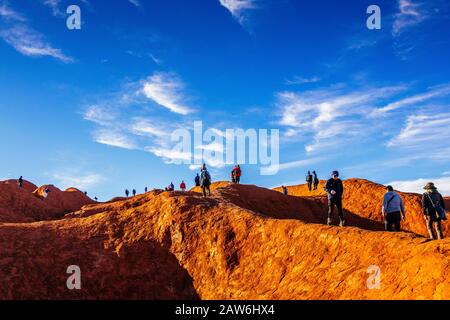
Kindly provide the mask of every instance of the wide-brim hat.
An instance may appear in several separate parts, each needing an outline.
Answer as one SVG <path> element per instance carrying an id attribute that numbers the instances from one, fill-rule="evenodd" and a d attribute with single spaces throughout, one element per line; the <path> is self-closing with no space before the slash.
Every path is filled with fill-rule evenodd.
<path id="1" fill-rule="evenodd" d="M 430 182 L 428 183 L 424 186 L 424 190 L 437 190 L 437 189 L 434 184 L 435 183 Z"/>

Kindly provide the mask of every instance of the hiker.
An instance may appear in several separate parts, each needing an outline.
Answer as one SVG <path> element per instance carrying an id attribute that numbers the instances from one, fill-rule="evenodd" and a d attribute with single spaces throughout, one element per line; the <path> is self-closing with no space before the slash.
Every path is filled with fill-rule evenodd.
<path id="1" fill-rule="evenodd" d="M 306 177 L 306 181 L 308 186 L 309 191 L 311 192 L 312 190 L 313 176 L 312 176 L 310 171 L 308 171 L 308 173 Z"/>
<path id="2" fill-rule="evenodd" d="M 239 184 L 240 182 L 240 178 L 242 174 L 241 168 L 238 164 L 232 171 L 232 179 L 233 183 Z"/>
<path id="3" fill-rule="evenodd" d="M 332 225 L 332 219 L 334 208 L 335 207 L 337 208 L 340 219 L 340 226 L 343 227 L 345 223 L 342 205 L 342 198 L 344 190 L 343 184 L 341 179 L 339 179 L 339 171 L 333 171 L 332 178 L 328 180 L 325 186 L 325 190 L 328 195 L 328 214 L 327 225 Z"/>
<path id="4" fill-rule="evenodd" d="M 133 197 L 135 197 L 137 192 L 136 191 L 134 188 L 132 191 Z"/>
<path id="5" fill-rule="evenodd" d="M 50 188 L 48 187 L 46 187 L 44 191 L 44 195 L 43 196 L 45 200 L 48 196 L 50 192 Z"/>
<path id="6" fill-rule="evenodd" d="M 441 240 L 443 239 L 442 225 L 442 220 L 447 220 L 446 215 L 446 209 L 444 200 L 442 196 L 438 191 L 433 182 L 429 182 L 424 188 L 425 192 L 423 195 L 422 200 L 423 213 L 426 219 L 428 232 L 431 240 L 435 239 L 433 232 L 433 224 L 436 231 L 438 239 Z"/>
<path id="7" fill-rule="evenodd" d="M 382 213 L 385 224 L 385 231 L 394 231 L 399 232 L 401 229 L 401 221 L 406 219 L 406 214 L 403 201 L 399 194 L 395 192 L 392 186 L 387 186 L 383 201 Z M 394 226 L 394 228 L 391 227 Z"/>
<path id="8" fill-rule="evenodd" d="M 318 188 L 318 187 L 320 180 L 318 178 L 316 171 L 313 171 L 313 180 L 314 190 L 317 190 Z"/>
<path id="9" fill-rule="evenodd" d="M 84 194 L 86 197 L 88 193 L 85 191 Z"/>
<path id="10" fill-rule="evenodd" d="M 282 186 L 282 190 L 284 195 L 288 195 L 288 188 L 284 186 Z"/>
<path id="11" fill-rule="evenodd" d="M 200 186 L 200 177 L 198 173 L 197 174 L 195 178 L 195 186 L 198 187 Z"/>
<path id="12" fill-rule="evenodd" d="M 18 184 L 19 188 L 22 188 L 23 186 L 23 176 L 19 176 L 21 177 L 18 179 Z"/>
<path id="13" fill-rule="evenodd" d="M 145 193 L 149 192 L 148 191 L 148 187 L 145 187 Z"/>
<path id="14" fill-rule="evenodd" d="M 211 176 L 210 175 L 206 168 L 206 164 L 203 164 L 201 171 L 200 180 L 200 184 L 202 188 L 204 198 L 205 196 L 206 198 L 207 194 L 210 195 Z"/>
<path id="15" fill-rule="evenodd" d="M 98 198 L 96 197 L 93 198 L 95 199 L 93 200 L 98 201 Z"/>
<path id="16" fill-rule="evenodd" d="M 180 185 L 181 192 L 182 190 L 184 192 L 186 189 L 186 185 L 184 181 L 185 180 L 183 180 Z"/>
<path id="17" fill-rule="evenodd" d="M 125 194 L 128 199 L 129 195 L 129 190 L 127 189 L 126 188 L 125 193 Z"/>

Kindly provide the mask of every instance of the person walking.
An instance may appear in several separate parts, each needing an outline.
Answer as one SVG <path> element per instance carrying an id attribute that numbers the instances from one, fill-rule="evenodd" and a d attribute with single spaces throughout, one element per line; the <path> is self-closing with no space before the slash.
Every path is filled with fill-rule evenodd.
<path id="1" fill-rule="evenodd" d="M 318 188 L 319 182 L 320 182 L 317 175 L 316 171 L 313 171 L 313 180 L 314 190 L 317 190 Z"/>
<path id="2" fill-rule="evenodd" d="M 197 172 L 195 179 L 195 186 L 198 187 L 200 186 L 200 177 L 198 173 Z"/>
<path id="3" fill-rule="evenodd" d="M 438 191 L 433 182 L 429 182 L 424 188 L 425 192 L 422 197 L 422 203 L 423 213 L 425 217 L 428 231 L 430 239 L 432 240 L 436 239 L 433 232 L 433 226 L 436 232 L 438 240 L 440 240 L 444 238 L 442 230 L 442 220 L 446 220 L 446 211 L 445 202 L 442 196 Z"/>
<path id="4" fill-rule="evenodd" d="M 211 177 L 209 173 L 206 168 L 206 164 L 203 164 L 201 171 L 200 178 L 200 184 L 202 188 L 203 196 L 205 197 L 210 194 Z"/>
<path id="5" fill-rule="evenodd" d="M 129 190 L 127 189 L 126 188 L 125 193 L 125 194 L 128 199 L 129 195 Z"/>
<path id="6" fill-rule="evenodd" d="M 136 191 L 134 188 L 132 191 L 133 197 L 135 197 L 137 192 Z"/>
<path id="7" fill-rule="evenodd" d="M 337 208 L 340 220 L 340 225 L 342 228 L 345 224 L 345 221 L 343 211 L 342 200 L 344 189 L 342 181 L 339 177 L 339 171 L 333 171 L 332 178 L 328 180 L 325 186 L 325 190 L 328 196 L 328 214 L 327 225 L 332 225 L 332 218 L 335 206 Z"/>
<path id="8" fill-rule="evenodd" d="M 382 213 L 385 224 L 385 231 L 394 231 L 399 232 L 401 229 L 401 221 L 406 219 L 406 214 L 403 201 L 399 194 L 395 192 L 392 186 L 387 186 L 387 191 L 384 196 L 383 200 Z"/>
<path id="9" fill-rule="evenodd" d="M 145 187 L 145 193 L 149 192 L 148 191 L 148 187 Z"/>
<path id="10" fill-rule="evenodd" d="M 21 177 L 18 179 L 18 184 L 19 188 L 22 188 L 23 186 L 23 176 L 19 176 Z"/>
<path id="11" fill-rule="evenodd" d="M 181 192 L 182 190 L 184 192 L 186 189 L 186 185 L 184 181 L 185 180 L 183 180 L 180 185 Z"/>
<path id="12" fill-rule="evenodd" d="M 284 195 L 288 195 L 288 188 L 284 186 L 282 186 L 282 190 Z"/>
<path id="13" fill-rule="evenodd" d="M 308 173 L 306 177 L 306 181 L 308 186 L 308 189 L 311 193 L 312 189 L 313 177 L 310 171 L 308 171 Z"/>

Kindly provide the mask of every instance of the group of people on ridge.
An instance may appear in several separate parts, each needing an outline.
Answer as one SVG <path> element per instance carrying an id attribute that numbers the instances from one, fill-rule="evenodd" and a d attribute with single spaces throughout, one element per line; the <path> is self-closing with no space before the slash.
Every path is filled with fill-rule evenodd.
<path id="1" fill-rule="evenodd" d="M 311 173 L 309 170 L 306 177 L 306 181 L 308 186 L 309 191 L 316 190 L 318 189 L 319 181 L 316 171 L 313 171 L 311 175 Z"/>
<path id="2" fill-rule="evenodd" d="M 442 221 L 447 220 L 445 202 L 443 197 L 438 191 L 433 182 L 428 182 L 424 188 L 425 192 L 422 196 L 422 206 L 423 214 L 425 218 L 430 239 L 443 239 L 442 225 Z M 393 186 L 387 186 L 385 194 L 383 198 L 382 213 L 386 231 L 401 231 L 401 221 L 406 220 L 406 210 L 401 196 L 395 192 Z M 340 220 L 340 227 L 345 226 L 345 219 L 343 209 L 343 204 L 342 200 L 344 192 L 344 187 L 338 171 L 333 171 L 332 176 L 326 183 L 324 188 L 327 193 L 328 201 L 328 210 L 327 225 L 331 225 L 333 216 L 334 208 L 337 209 Z"/>

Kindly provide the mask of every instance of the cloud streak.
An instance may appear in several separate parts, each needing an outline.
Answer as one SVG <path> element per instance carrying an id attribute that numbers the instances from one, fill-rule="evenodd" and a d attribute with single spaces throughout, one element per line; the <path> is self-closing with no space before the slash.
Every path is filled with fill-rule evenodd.
<path id="1" fill-rule="evenodd" d="M 242 25 L 245 23 L 246 19 L 246 14 L 249 10 L 253 10 L 257 8 L 256 1 L 254 0 L 219 0 L 220 4 L 227 9 L 236 20 Z"/>

